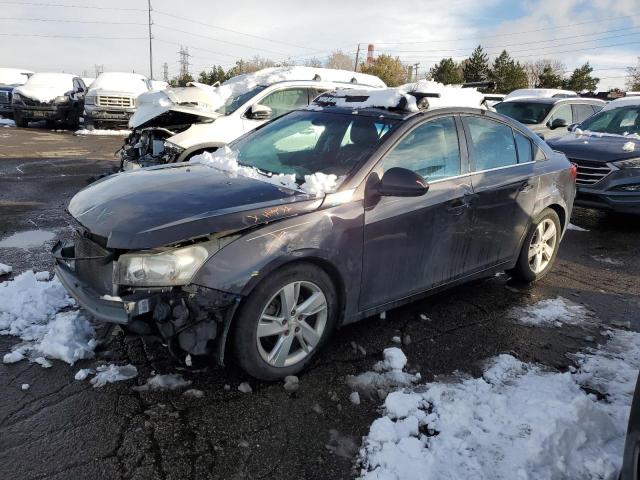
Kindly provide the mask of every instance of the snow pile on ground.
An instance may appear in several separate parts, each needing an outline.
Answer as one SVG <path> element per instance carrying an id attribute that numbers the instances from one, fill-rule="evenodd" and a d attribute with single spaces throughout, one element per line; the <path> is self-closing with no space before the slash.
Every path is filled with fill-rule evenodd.
<path id="1" fill-rule="evenodd" d="M 97 367 L 95 376 L 89 381 L 96 389 L 104 386 L 108 383 L 113 383 L 132 379 L 137 376 L 137 368 L 130 364 L 122 366 L 113 364 L 105 365 Z"/>
<path id="2" fill-rule="evenodd" d="M 304 184 L 298 185 L 295 174 L 280 174 L 266 175 L 262 174 L 255 168 L 242 165 L 238 163 L 237 151 L 233 150 L 226 145 L 212 153 L 206 152 L 195 156 L 191 158 L 190 162 L 206 165 L 232 174 L 238 176 L 246 177 L 266 182 L 277 186 L 295 190 L 300 190 L 311 195 L 318 196 L 334 191 L 337 187 L 338 179 L 337 175 L 318 172 L 311 175 L 304 175 Z"/>
<path id="3" fill-rule="evenodd" d="M 53 359 L 59 359 L 71 364 L 80 359 L 92 357 L 95 346 L 94 330 L 89 321 L 77 311 L 59 311 L 75 304 L 61 284 L 55 277 L 48 282 L 49 272 L 38 272 L 26 271 L 10 281 L 0 283 L 0 335 L 11 335 L 19 337 L 25 342 L 16 346 L 11 353 L 4 355 L 3 362 L 13 363 L 28 357 L 34 361 L 43 356 Z"/>
<path id="4" fill-rule="evenodd" d="M 383 360 L 378 362 L 374 366 L 374 371 L 365 372 L 356 376 L 350 375 L 346 377 L 346 383 L 352 390 L 357 391 L 372 398 L 376 395 L 381 398 L 385 396 L 388 392 L 396 388 L 409 386 L 417 381 L 421 378 L 419 373 L 414 375 L 403 371 L 407 363 L 407 359 L 402 350 L 396 347 L 388 348 L 383 351 Z"/>
<path id="5" fill-rule="evenodd" d="M 7 119 L 0 117 L 0 125 L 4 126 L 5 127 L 15 127 L 15 121 L 10 119 Z"/>
<path id="6" fill-rule="evenodd" d="M 12 267 L 8 265 L 1 263 L 0 264 L 0 275 L 4 275 L 12 272 Z"/>
<path id="7" fill-rule="evenodd" d="M 502 479 L 614 479 L 621 464 L 627 419 L 640 362 L 640 333 L 616 331 L 607 345 L 576 356 L 579 367 L 575 373 L 559 373 L 547 371 L 537 365 L 524 363 L 509 355 L 501 355 L 492 360 L 481 378 L 465 378 L 456 383 L 430 383 L 418 389 L 393 392 L 386 397 L 383 416 L 374 421 L 360 451 L 361 478 L 369 480 L 397 480 L 481 478 Z M 595 395 L 586 393 L 582 386 L 597 390 L 607 396 L 607 401 L 598 401 Z"/>
<path id="8" fill-rule="evenodd" d="M 140 391 L 175 390 L 185 388 L 191 385 L 192 382 L 183 378 L 181 374 L 168 374 L 162 375 L 158 374 L 147 379 L 146 383 L 140 386 L 133 387 L 133 390 Z"/>
<path id="9" fill-rule="evenodd" d="M 562 297 L 558 297 L 554 299 L 545 299 L 528 306 L 511 309 L 510 316 L 519 322 L 527 325 L 544 326 L 552 326 L 559 327 L 565 324 L 573 325 L 582 324 L 589 320 L 591 313 L 583 306 L 575 304 Z"/>
<path id="10" fill-rule="evenodd" d="M 23 85 L 14 89 L 13 93 L 18 94 L 43 103 L 49 102 L 59 96 L 63 96 L 68 92 L 73 90 L 73 83 L 74 75 L 61 73 L 36 73 Z"/>
<path id="11" fill-rule="evenodd" d="M 128 136 L 131 132 L 130 130 L 122 129 L 111 130 L 103 129 L 95 129 L 91 130 L 87 129 L 80 129 L 76 131 L 75 130 L 74 135 L 83 136 Z"/>
<path id="12" fill-rule="evenodd" d="M 338 106 L 352 108 L 396 108 L 404 98 L 406 105 L 405 110 L 412 112 L 420 111 L 415 97 L 408 92 L 439 94 L 439 97 L 428 97 L 429 109 L 442 108 L 455 106 L 460 107 L 486 108 L 483 104 L 485 95 L 472 88 L 464 88 L 446 85 L 433 81 L 421 80 L 415 83 L 406 84 L 398 87 L 381 89 L 363 89 L 359 88 L 349 89 L 338 89 L 331 93 L 329 97 L 320 97 L 319 102 L 328 100 Z M 359 101 L 349 101 L 355 97 L 367 97 Z"/>

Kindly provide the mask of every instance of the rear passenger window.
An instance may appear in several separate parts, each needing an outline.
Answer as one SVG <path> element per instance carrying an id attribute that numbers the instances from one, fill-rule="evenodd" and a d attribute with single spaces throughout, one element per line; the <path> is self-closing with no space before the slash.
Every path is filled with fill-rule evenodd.
<path id="1" fill-rule="evenodd" d="M 524 163 L 532 161 L 533 156 L 532 153 L 532 143 L 527 137 L 520 133 L 514 130 L 518 159 L 519 163 Z"/>
<path id="2" fill-rule="evenodd" d="M 476 171 L 486 170 L 506 166 L 518 164 L 513 132 L 510 127 L 501 123 L 483 118 L 477 117 L 466 117 L 465 119 L 470 137 L 470 153 L 475 166 Z"/>
<path id="3" fill-rule="evenodd" d="M 459 175 L 461 171 L 459 144 L 454 117 L 445 117 L 425 122 L 409 132 L 385 157 L 382 162 L 384 172 L 393 167 L 400 167 L 410 169 L 429 181 L 437 180 Z"/>

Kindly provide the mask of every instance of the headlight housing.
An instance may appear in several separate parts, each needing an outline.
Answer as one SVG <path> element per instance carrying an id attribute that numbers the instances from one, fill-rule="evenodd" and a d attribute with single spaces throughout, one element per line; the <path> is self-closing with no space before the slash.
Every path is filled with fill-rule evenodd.
<path id="1" fill-rule="evenodd" d="M 53 103 L 56 104 L 64 104 L 69 103 L 70 100 L 69 97 L 62 95 L 63 96 L 58 96 L 55 98 Z"/>
<path id="2" fill-rule="evenodd" d="M 95 105 L 96 96 L 86 96 L 85 99 L 85 104 L 88 105 Z"/>
<path id="3" fill-rule="evenodd" d="M 635 157 L 637 158 L 633 158 L 614 162 L 613 163 L 615 166 L 621 169 L 640 169 L 640 157 Z"/>
<path id="4" fill-rule="evenodd" d="M 120 255 L 116 269 L 116 283 L 121 285 L 136 286 L 175 286 L 188 284 L 199 269 L 209 257 L 209 251 L 199 244 L 191 246 L 163 252 L 137 253 Z"/>

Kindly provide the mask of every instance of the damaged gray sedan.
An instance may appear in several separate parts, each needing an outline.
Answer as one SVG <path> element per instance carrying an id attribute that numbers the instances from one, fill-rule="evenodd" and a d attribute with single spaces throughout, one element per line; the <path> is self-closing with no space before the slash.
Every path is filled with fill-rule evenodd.
<path id="1" fill-rule="evenodd" d="M 71 200 L 68 210 L 78 224 L 75 241 L 54 247 L 57 276 L 82 307 L 100 321 L 121 324 L 129 331 L 159 335 L 175 357 L 183 362 L 187 354 L 224 363 L 227 351 L 252 376 L 269 381 L 298 373 L 309 364 L 336 328 L 411 301 L 443 288 L 503 271 L 522 281 L 533 282 L 550 271 L 570 216 L 575 192 L 575 167 L 519 123 L 484 109 L 445 107 L 439 93 L 430 95 L 419 91 L 383 92 L 341 91 L 321 96 L 312 107 L 289 113 L 262 126 L 214 154 L 206 154 L 189 163 L 147 168 L 110 176 L 84 189 Z"/>

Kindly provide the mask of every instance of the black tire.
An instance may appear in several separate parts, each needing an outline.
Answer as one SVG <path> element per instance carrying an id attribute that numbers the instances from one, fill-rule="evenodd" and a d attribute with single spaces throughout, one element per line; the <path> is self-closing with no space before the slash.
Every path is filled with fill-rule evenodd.
<path id="1" fill-rule="evenodd" d="M 90 131 L 94 130 L 96 128 L 95 123 L 93 120 L 94 119 L 89 119 L 85 117 L 84 126 L 84 128 Z"/>
<path id="2" fill-rule="evenodd" d="M 320 268 L 310 263 L 297 263 L 290 266 L 286 266 L 271 274 L 256 287 L 245 300 L 241 306 L 234 321 L 232 339 L 235 356 L 239 365 L 246 373 L 260 380 L 271 381 L 281 379 L 289 375 L 295 375 L 302 371 L 314 360 L 335 327 L 338 315 L 338 299 L 335 287 L 330 277 Z M 277 367 L 270 364 L 261 356 L 257 343 L 257 336 L 258 323 L 263 312 L 268 304 L 281 289 L 292 282 L 310 282 L 321 290 L 326 300 L 327 310 L 326 323 L 319 340 L 314 348 L 300 362 L 287 366 Z"/>
<path id="3" fill-rule="evenodd" d="M 24 118 L 22 114 L 18 112 L 14 112 L 14 120 L 17 126 L 21 128 L 27 128 L 28 126 L 28 119 Z"/>
<path id="4" fill-rule="evenodd" d="M 80 114 L 77 110 L 73 110 L 68 113 L 67 118 L 65 123 L 67 128 L 74 131 L 79 129 L 80 123 Z"/>
<path id="5" fill-rule="evenodd" d="M 562 230 L 559 218 L 556 212 L 550 208 L 545 208 L 534 220 L 525 238 L 516 264 L 514 268 L 505 272 L 515 280 L 526 283 L 532 283 L 537 281 L 544 277 L 552 268 L 556 258 L 559 247 Z M 529 250 L 533 238 L 539 225 L 546 220 L 550 220 L 554 223 L 556 230 L 556 240 L 552 255 L 544 269 L 536 273 L 530 264 L 529 257 Z"/>

